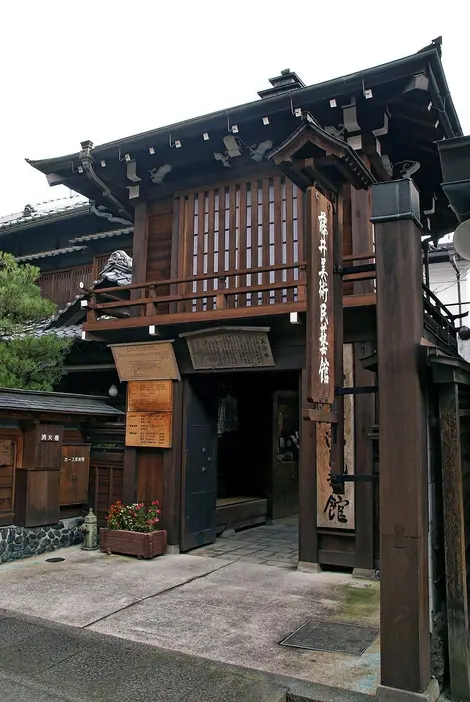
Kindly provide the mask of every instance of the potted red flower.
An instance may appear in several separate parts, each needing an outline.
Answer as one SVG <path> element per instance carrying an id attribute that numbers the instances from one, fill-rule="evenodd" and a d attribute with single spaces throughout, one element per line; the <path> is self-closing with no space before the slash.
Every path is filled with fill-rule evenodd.
<path id="1" fill-rule="evenodd" d="M 163 530 L 158 529 L 160 511 L 159 500 L 153 500 L 148 506 L 144 502 L 125 506 L 122 502 L 118 501 L 110 507 L 106 520 L 107 528 L 100 528 L 100 550 L 109 554 L 114 553 L 137 556 L 139 558 L 151 558 L 165 553 L 167 533 Z"/>

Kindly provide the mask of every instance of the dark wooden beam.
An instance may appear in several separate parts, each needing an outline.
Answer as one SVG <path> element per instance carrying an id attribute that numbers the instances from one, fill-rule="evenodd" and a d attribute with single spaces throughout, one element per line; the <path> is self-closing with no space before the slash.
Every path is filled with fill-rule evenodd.
<path id="1" fill-rule="evenodd" d="M 167 541 L 169 546 L 180 546 L 181 496 L 182 452 L 183 382 L 173 382 L 173 416 L 177 419 L 173 423 L 172 448 L 163 453 L 163 475 L 164 483 L 163 514 L 167 531 Z"/>
<path id="2" fill-rule="evenodd" d="M 133 447 L 125 447 L 124 452 L 123 479 L 123 500 L 125 504 L 131 504 L 135 502 L 136 498 L 137 461 L 137 450 Z"/>
<path id="3" fill-rule="evenodd" d="M 372 482 L 357 482 L 355 490 L 356 540 L 356 568 L 362 570 L 374 570 L 374 496 L 375 488 Z M 369 435 L 375 422 L 375 398 L 373 394 L 356 396 L 354 400 L 355 415 L 355 474 L 360 475 L 373 473 L 373 448 Z M 374 249 L 373 225 L 370 221 L 371 211 L 371 190 L 360 190 L 350 187 L 352 243 L 352 254 L 361 257 Z M 356 343 L 354 347 L 354 381 L 356 386 L 375 385 L 375 375 L 365 368 L 359 360 L 374 353 L 374 344 Z M 374 292 L 374 281 L 353 282 L 353 290 L 355 294 L 369 294 Z M 368 159 L 364 154 L 363 159 L 368 167 L 371 167 Z"/>
<path id="4" fill-rule="evenodd" d="M 355 487 L 355 519 L 356 541 L 356 559 L 355 568 L 363 570 L 374 570 L 374 492 L 377 492 L 372 481 L 369 482 L 358 482 Z M 375 423 L 375 396 L 371 394 L 358 395 L 354 398 L 355 436 L 355 475 L 371 475 L 373 471 L 373 449 L 372 442 L 369 436 Z M 372 354 L 374 350 L 374 345 L 370 343 L 355 343 L 354 348 L 354 383 L 359 387 L 375 385 L 375 374 L 365 368 L 360 360 Z"/>
<path id="5" fill-rule="evenodd" d="M 439 386 L 439 411 L 441 442 L 442 484 L 444 529 L 446 592 L 450 686 L 452 695 L 460 699 L 470 699 L 470 641 L 468 603 L 465 525 L 462 460 L 459 408 L 459 393 L 457 384 L 443 384 Z"/>
<path id="6" fill-rule="evenodd" d="M 132 265 L 132 283 L 145 283 L 147 278 L 148 233 L 148 221 L 147 202 L 139 202 L 135 208 L 134 232 L 133 236 Z M 140 297 L 140 290 L 131 290 L 131 299 Z"/>
<path id="7" fill-rule="evenodd" d="M 427 457 L 425 400 L 420 380 L 420 366 L 423 319 L 421 232 L 412 217 L 398 210 L 397 186 L 401 187 L 400 194 L 411 202 L 418 198 L 413 181 L 406 181 L 381 183 L 373 186 L 372 217 L 375 227 L 377 274 L 377 344 L 378 348 L 380 488 L 381 578 L 381 684 L 377 692 L 379 698 L 392 699 L 390 690 L 420 693 L 429 690 L 431 683 L 430 658 Z"/>
<path id="8" fill-rule="evenodd" d="M 317 481 L 316 458 L 316 431 L 317 423 L 308 419 L 303 419 L 303 413 L 308 406 L 307 397 L 307 373 L 304 369 L 301 373 L 300 394 L 300 445 L 299 470 L 299 569 L 309 568 L 304 564 L 318 564 L 317 510 Z"/>

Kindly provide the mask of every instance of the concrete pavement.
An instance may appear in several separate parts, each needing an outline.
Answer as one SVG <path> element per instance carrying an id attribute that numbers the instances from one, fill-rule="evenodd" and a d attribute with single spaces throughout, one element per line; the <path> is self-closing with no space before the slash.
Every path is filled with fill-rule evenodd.
<path id="1" fill-rule="evenodd" d="M 4 702 L 112 702 L 129 698 L 136 702 L 219 702 L 331 702 L 367 702 L 368 698 L 358 693 L 332 689 L 323 685 L 313 685 L 284 677 L 261 673 L 215 663 L 204 658 L 190 656 L 124 640 L 36 618 L 13 614 L 0 610 L 0 699 Z"/>
<path id="2" fill-rule="evenodd" d="M 309 618 L 378 626 L 378 583 L 354 582 L 349 575 L 325 572 L 315 575 L 225 558 L 207 558 L 189 555 L 167 556 L 148 561 L 81 551 L 78 547 L 53 553 L 66 559 L 61 563 L 47 563 L 45 556 L 2 565 L 0 571 L 2 606 L 13 612 L 38 616 L 51 622 L 69 624 L 95 634 L 107 634 L 120 639 L 148 645 L 159 652 L 189 655 L 205 665 L 236 666 L 250 675 L 284 676 L 299 685 L 327 685 L 344 690 L 344 694 L 362 693 L 373 696 L 379 677 L 379 645 L 377 640 L 360 656 L 281 647 L 279 642 Z"/>

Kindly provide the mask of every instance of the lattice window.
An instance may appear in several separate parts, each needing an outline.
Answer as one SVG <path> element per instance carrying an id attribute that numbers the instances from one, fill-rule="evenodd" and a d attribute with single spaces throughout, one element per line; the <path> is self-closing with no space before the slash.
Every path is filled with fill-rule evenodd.
<path id="1" fill-rule="evenodd" d="M 282 288 L 277 286 L 282 282 L 299 280 L 299 268 L 281 270 L 282 265 L 290 265 L 303 260 L 301 236 L 301 193 L 292 182 L 279 177 L 250 182 L 226 186 L 203 192 L 191 193 L 182 197 L 180 203 L 180 235 L 183 239 L 183 244 L 180 248 L 180 264 L 179 269 L 181 277 L 198 277 L 190 285 L 189 290 L 194 293 L 209 292 L 207 297 L 199 296 L 193 299 L 190 308 L 195 311 L 214 309 L 217 290 L 239 288 L 244 291 L 227 296 L 228 305 L 232 307 L 288 302 L 297 300 L 297 288 Z M 245 288 L 269 284 L 274 284 L 277 288 L 251 292 Z M 265 268 L 278 265 L 280 270 L 249 273 L 250 269 Z M 220 273 L 221 277 L 207 278 L 215 273 Z"/>

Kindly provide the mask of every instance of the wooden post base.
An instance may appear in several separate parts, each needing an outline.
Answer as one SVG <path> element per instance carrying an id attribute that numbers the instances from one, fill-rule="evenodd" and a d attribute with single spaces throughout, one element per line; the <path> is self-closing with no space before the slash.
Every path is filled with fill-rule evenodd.
<path id="1" fill-rule="evenodd" d="M 412 692 L 395 688 L 379 685 L 376 692 L 377 699 L 381 702 L 398 702 L 401 700 L 404 702 L 435 702 L 439 699 L 440 693 L 439 685 L 436 679 L 433 678 L 425 692 Z"/>
<path id="2" fill-rule="evenodd" d="M 322 568 L 319 563 L 305 562 L 299 561 L 297 568 L 297 571 L 307 573 L 313 574 L 317 574 L 322 572 Z"/>

